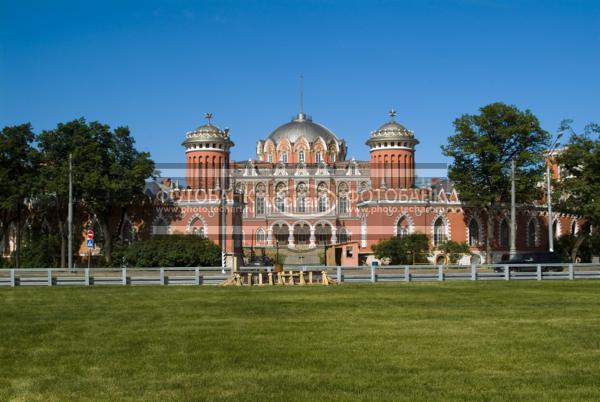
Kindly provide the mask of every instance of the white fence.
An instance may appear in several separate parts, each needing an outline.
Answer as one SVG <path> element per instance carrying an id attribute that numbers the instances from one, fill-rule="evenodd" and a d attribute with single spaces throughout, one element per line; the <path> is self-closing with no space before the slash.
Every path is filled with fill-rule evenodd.
<path id="1" fill-rule="evenodd" d="M 600 279 L 600 264 L 554 264 L 528 264 L 510 265 L 504 264 L 464 266 L 456 265 L 443 266 L 419 265 L 366 267 L 362 266 L 350 267 L 294 266 L 292 270 L 327 270 L 330 277 L 339 283 L 366 282 L 461 281 L 496 280 L 555 280 Z M 42 285 L 46 286 L 79 285 L 84 286 L 99 285 L 217 285 L 231 277 L 229 272 L 223 273 L 222 267 L 174 267 L 170 268 L 103 268 L 81 269 L 37 269 L 33 268 L 13 269 L 0 269 L 0 286 L 12 287 L 17 286 Z M 261 267 L 269 272 L 273 267 Z"/>

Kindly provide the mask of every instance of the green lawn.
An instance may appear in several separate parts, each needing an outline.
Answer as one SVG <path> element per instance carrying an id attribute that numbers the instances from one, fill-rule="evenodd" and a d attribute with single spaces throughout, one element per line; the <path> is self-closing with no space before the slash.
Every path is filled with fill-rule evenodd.
<path id="1" fill-rule="evenodd" d="M 585 400 L 600 401 L 600 281 L 502 282 L 381 284 L 294 288 L 144 287 L 0 288 L 0 401 L 129 400 L 369 400 L 445 401 L 454 400 Z"/>

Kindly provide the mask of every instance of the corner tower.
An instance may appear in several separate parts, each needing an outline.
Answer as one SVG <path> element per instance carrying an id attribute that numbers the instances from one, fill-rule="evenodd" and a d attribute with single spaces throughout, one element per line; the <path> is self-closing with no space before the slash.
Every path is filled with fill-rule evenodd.
<path id="1" fill-rule="evenodd" d="M 366 143 L 370 148 L 370 153 L 371 157 L 370 161 L 371 181 L 373 188 L 385 188 L 398 189 L 413 188 L 415 184 L 415 147 L 419 142 L 414 136 L 413 132 L 395 121 L 396 112 L 392 109 L 389 113 L 391 118 L 390 121 L 371 133 L 369 139 Z"/>
<path id="2" fill-rule="evenodd" d="M 187 133 L 185 141 L 181 144 L 186 148 L 186 182 L 188 188 L 203 190 L 208 192 L 219 189 L 229 187 L 229 174 L 230 148 L 235 145 L 230 139 L 228 129 L 222 130 L 211 124 L 212 113 L 206 113 L 207 124 L 200 127 Z"/>

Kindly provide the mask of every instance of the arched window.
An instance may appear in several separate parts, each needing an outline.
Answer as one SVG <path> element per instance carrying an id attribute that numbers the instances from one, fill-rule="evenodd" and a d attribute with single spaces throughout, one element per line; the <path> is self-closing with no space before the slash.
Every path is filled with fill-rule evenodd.
<path id="1" fill-rule="evenodd" d="M 553 229 L 553 235 L 555 238 L 559 238 L 560 236 L 560 230 L 557 219 L 556 221 L 555 219 L 553 222 L 552 231 Z"/>
<path id="2" fill-rule="evenodd" d="M 339 196 L 338 206 L 339 210 L 339 213 L 344 215 L 347 214 L 348 214 L 348 199 L 346 194 L 343 194 Z"/>
<path id="3" fill-rule="evenodd" d="M 441 217 L 437 217 L 439 218 L 435 221 L 434 228 L 434 245 L 436 246 L 440 245 L 446 241 L 446 229 L 444 221 Z"/>
<path id="4" fill-rule="evenodd" d="M 315 157 L 316 163 L 320 163 L 322 160 L 322 158 L 321 151 L 317 151 Z"/>
<path id="5" fill-rule="evenodd" d="M 335 152 L 331 152 L 330 155 L 330 160 L 332 163 L 336 162 L 336 156 Z"/>
<path id="6" fill-rule="evenodd" d="M 279 195 L 278 195 L 276 199 L 276 207 L 279 212 L 285 212 L 285 201 L 283 197 Z"/>
<path id="7" fill-rule="evenodd" d="M 397 229 L 396 234 L 397 238 L 402 238 L 409 234 L 409 224 L 406 218 L 407 217 L 402 216 L 398 221 L 396 229 Z"/>
<path id="8" fill-rule="evenodd" d="M 509 226 L 506 220 L 507 219 L 503 219 L 500 225 L 500 237 L 499 242 L 501 247 L 508 247 L 509 243 Z"/>
<path id="9" fill-rule="evenodd" d="M 571 235 L 575 235 L 577 231 L 577 223 L 574 219 L 571 224 L 571 231 L 570 229 Z"/>
<path id="10" fill-rule="evenodd" d="M 265 214 L 265 198 L 266 190 L 265 185 L 261 183 L 256 186 L 256 199 L 255 212 L 256 216 L 261 216 Z"/>
<path id="11" fill-rule="evenodd" d="M 310 228 L 308 225 L 299 223 L 294 226 L 294 243 L 297 245 L 304 245 L 309 244 L 310 236 Z"/>
<path id="12" fill-rule="evenodd" d="M 536 231 L 536 226 L 533 218 L 528 222 L 527 231 L 527 242 L 526 242 L 528 247 L 534 247 L 535 245 Z"/>
<path id="13" fill-rule="evenodd" d="M 306 185 L 303 183 L 301 183 L 297 186 L 296 191 L 296 209 L 298 213 L 305 213 L 306 211 Z"/>
<path id="14" fill-rule="evenodd" d="M 267 161 L 271 163 L 273 162 L 273 157 L 272 153 L 268 153 L 267 157 Z"/>
<path id="15" fill-rule="evenodd" d="M 285 206 L 286 188 L 285 183 L 281 182 L 277 185 L 276 190 L 276 201 L 275 199 L 276 207 L 277 211 L 281 212 L 285 212 Z"/>
<path id="16" fill-rule="evenodd" d="M 287 151 L 285 151 L 282 153 L 281 160 L 282 162 L 286 164 L 288 163 L 288 155 Z"/>
<path id="17" fill-rule="evenodd" d="M 263 228 L 260 228 L 256 230 L 256 236 L 255 236 L 257 245 L 258 244 L 264 244 L 266 240 L 265 232 Z"/>
<path id="18" fill-rule="evenodd" d="M 275 236 L 275 240 L 281 245 L 285 244 L 288 242 L 289 232 L 289 228 L 287 225 L 283 224 L 284 225 L 278 226 L 277 225 L 273 227 L 273 232 Z"/>
<path id="19" fill-rule="evenodd" d="M 330 244 L 331 240 L 331 228 L 329 225 L 323 224 L 318 224 L 315 228 L 315 233 L 318 244 L 323 245 Z"/>
<path id="20" fill-rule="evenodd" d="M 327 196 L 322 194 L 323 195 L 319 195 L 318 202 L 318 212 L 322 213 L 327 211 Z"/>
<path id="21" fill-rule="evenodd" d="M 468 228 L 469 230 L 469 246 L 478 246 L 479 244 L 479 226 L 477 221 L 473 218 L 470 221 Z"/>
<path id="22" fill-rule="evenodd" d="M 349 241 L 350 241 L 350 236 L 346 228 L 342 227 L 338 232 L 338 242 L 341 243 L 345 243 Z"/>
<path id="23" fill-rule="evenodd" d="M 338 210 L 339 214 L 346 215 L 347 215 L 349 211 L 348 198 L 348 185 L 345 183 L 341 183 L 338 188 Z"/>
<path id="24" fill-rule="evenodd" d="M 189 226 L 189 233 L 195 235 L 202 237 L 205 237 L 204 224 L 202 220 L 198 218 L 194 218 L 191 222 Z"/>
<path id="25" fill-rule="evenodd" d="M 305 161 L 305 155 L 304 150 L 300 150 L 298 154 L 298 158 L 300 163 L 304 163 Z"/>
<path id="26" fill-rule="evenodd" d="M 318 195 L 318 213 L 322 213 L 327 211 L 328 203 L 327 185 L 323 182 L 318 185 L 317 191 Z"/>

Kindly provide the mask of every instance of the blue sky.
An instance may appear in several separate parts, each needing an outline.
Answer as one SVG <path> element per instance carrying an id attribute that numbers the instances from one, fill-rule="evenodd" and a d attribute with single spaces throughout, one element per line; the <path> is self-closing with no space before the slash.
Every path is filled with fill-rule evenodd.
<path id="1" fill-rule="evenodd" d="M 367 160 L 368 150 L 364 143 L 370 132 L 386 122 L 389 108 L 398 110 L 398 120 L 414 131 L 421 142 L 417 149 L 417 162 L 445 162 L 439 147 L 453 131 L 451 122 L 463 113 L 473 113 L 488 102 L 501 101 L 533 110 L 547 130 L 554 132 L 562 118 L 575 118 L 577 128 L 591 121 L 600 123 L 600 1 L 519 1 L 471 0 L 437 1 L 289 1 L 285 2 L 237 1 L 18 1 L 0 0 L 0 126 L 30 121 L 37 131 L 54 127 L 56 123 L 80 117 L 131 128 L 140 149 L 149 151 L 157 162 L 184 162 L 182 143 L 185 132 L 204 123 L 203 113 L 213 111 L 215 125 L 229 127 L 236 145 L 232 155 L 237 161 L 254 157 L 255 143 L 298 111 L 299 75 L 305 76 L 305 111 L 348 142 L 350 156 Z"/>

